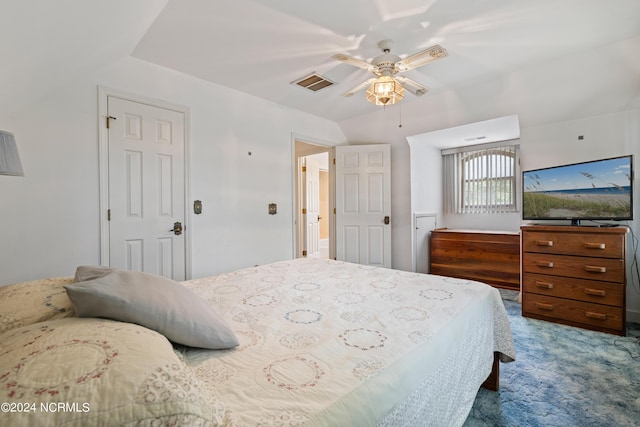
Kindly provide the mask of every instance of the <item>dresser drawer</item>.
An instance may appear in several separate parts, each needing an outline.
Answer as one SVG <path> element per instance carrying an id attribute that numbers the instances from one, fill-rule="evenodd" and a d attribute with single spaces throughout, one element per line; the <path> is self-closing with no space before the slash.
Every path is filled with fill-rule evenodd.
<path id="1" fill-rule="evenodd" d="M 525 273 L 533 273 L 560 276 L 572 277 L 586 279 L 619 283 L 625 283 L 625 278 L 624 259 L 618 259 L 598 258 L 532 253 L 525 253 L 523 256 L 523 269 Z"/>
<path id="2" fill-rule="evenodd" d="M 623 258 L 624 254 L 624 245 L 625 239 L 624 235 L 603 234 L 595 233 L 558 233 L 542 231 L 529 231 L 523 235 L 523 252 L 530 252 L 586 256 L 590 257 Z"/>
<path id="3" fill-rule="evenodd" d="M 611 306 L 622 307 L 624 303 L 624 284 L 573 278 L 538 274 L 528 274 L 523 276 L 523 292 L 539 294 L 556 297 L 568 298 L 570 299 L 599 304 L 605 304 Z"/>
<path id="4" fill-rule="evenodd" d="M 576 301 L 565 299 L 533 294 L 526 294 L 523 304 L 523 313 L 532 317 L 543 317 L 594 326 L 592 327 L 616 330 L 623 330 L 623 309 L 621 308 Z"/>

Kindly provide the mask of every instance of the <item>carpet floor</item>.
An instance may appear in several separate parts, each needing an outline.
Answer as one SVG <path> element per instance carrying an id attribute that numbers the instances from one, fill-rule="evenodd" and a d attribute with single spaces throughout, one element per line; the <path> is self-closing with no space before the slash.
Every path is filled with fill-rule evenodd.
<path id="1" fill-rule="evenodd" d="M 628 324 L 627 338 L 521 317 L 521 306 L 517 301 L 505 300 L 504 304 L 509 316 L 515 343 L 517 361 L 501 365 L 500 380 L 500 390 L 496 392 L 480 389 L 464 427 L 487 426 L 525 427 L 530 426 L 559 427 L 584 426 L 640 426 L 640 324 Z"/>

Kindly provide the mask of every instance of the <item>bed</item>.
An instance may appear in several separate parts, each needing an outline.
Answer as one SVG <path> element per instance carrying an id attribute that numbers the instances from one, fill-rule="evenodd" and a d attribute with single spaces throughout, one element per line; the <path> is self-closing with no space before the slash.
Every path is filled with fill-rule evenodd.
<path id="1" fill-rule="evenodd" d="M 4 426 L 75 426 L 98 425 L 150 426 L 338 426 L 461 425 L 467 417 L 480 385 L 491 375 L 495 354 L 504 363 L 516 358 L 507 316 L 497 289 L 475 281 L 413 273 L 323 259 L 296 259 L 183 282 L 145 275 L 143 285 L 129 281 L 117 291 L 127 295 L 77 295 L 101 280 L 100 271 L 81 277 L 47 279 L 0 287 L 0 424 Z M 198 335 L 218 334 L 213 345 L 196 340 Z M 204 306 L 211 308 L 213 318 L 197 318 Z M 186 304 L 172 293 L 175 289 L 190 296 Z M 139 286 L 144 292 L 132 296 L 126 292 Z M 108 292 L 120 285 L 101 283 Z M 92 298 L 100 303 L 87 311 Z M 100 312 L 104 305 L 111 305 L 109 313 Z M 216 331 L 205 330 L 213 324 Z"/>

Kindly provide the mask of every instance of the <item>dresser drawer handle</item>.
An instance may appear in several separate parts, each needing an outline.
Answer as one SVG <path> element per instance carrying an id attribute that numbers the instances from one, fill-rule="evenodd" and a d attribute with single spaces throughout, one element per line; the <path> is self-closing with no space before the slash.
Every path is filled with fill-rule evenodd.
<path id="1" fill-rule="evenodd" d="M 543 310 L 551 311 L 555 308 L 554 307 L 552 304 L 548 304 L 544 303 L 536 302 L 536 307 Z"/>
<path id="2" fill-rule="evenodd" d="M 592 319 L 601 320 L 606 320 L 607 316 L 607 315 L 603 313 L 589 312 L 585 312 L 585 316 Z"/>
<path id="3" fill-rule="evenodd" d="M 606 249 L 606 244 L 604 243 L 595 243 L 585 242 L 584 245 L 585 248 L 592 249 L 599 249 L 603 250 Z"/>
<path id="4" fill-rule="evenodd" d="M 552 283 L 537 281 L 535 283 L 537 287 L 547 289 L 553 289 L 554 285 Z"/>
<path id="5" fill-rule="evenodd" d="M 553 262 L 543 261 L 536 261 L 536 265 L 539 267 L 549 268 L 553 268 L 554 267 L 554 263 Z"/>
<path id="6" fill-rule="evenodd" d="M 606 295 L 606 291 L 601 289 L 597 289 L 585 288 L 584 291 L 584 293 L 588 295 L 595 296 L 605 297 Z"/>
<path id="7" fill-rule="evenodd" d="M 554 242 L 550 240 L 535 240 L 534 243 L 537 246 L 553 246 Z"/>
<path id="8" fill-rule="evenodd" d="M 600 273 L 606 273 L 607 269 L 605 268 L 607 267 L 586 265 L 584 268 L 585 270 L 589 272 Z"/>

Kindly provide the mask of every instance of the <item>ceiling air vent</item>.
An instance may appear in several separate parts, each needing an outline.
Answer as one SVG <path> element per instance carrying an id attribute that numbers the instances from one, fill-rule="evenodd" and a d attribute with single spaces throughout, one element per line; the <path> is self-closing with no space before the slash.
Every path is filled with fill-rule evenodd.
<path id="1" fill-rule="evenodd" d="M 315 92 L 322 89 L 330 86 L 335 83 L 315 73 L 291 83 Z"/>

